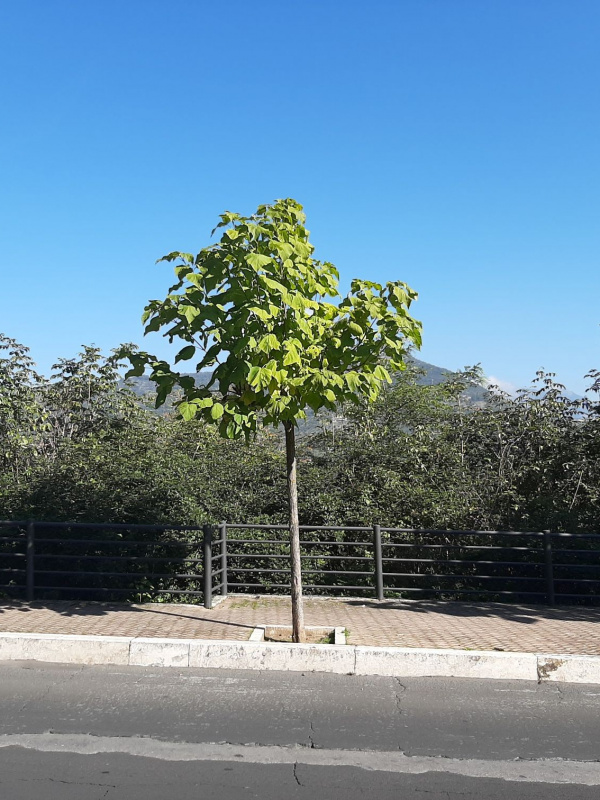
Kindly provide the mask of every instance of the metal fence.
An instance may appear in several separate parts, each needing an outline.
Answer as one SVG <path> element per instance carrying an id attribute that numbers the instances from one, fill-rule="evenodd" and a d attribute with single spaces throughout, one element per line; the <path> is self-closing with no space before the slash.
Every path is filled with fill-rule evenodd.
<path id="1" fill-rule="evenodd" d="M 421 530 L 375 526 L 366 527 L 301 526 L 301 542 L 305 593 L 317 593 L 374 596 L 381 600 L 387 597 L 461 599 L 542 603 L 568 602 L 593 603 L 600 601 L 600 535 L 545 532 Z M 289 548 L 286 541 L 287 526 L 234 524 L 226 527 L 236 538 L 226 531 L 229 585 L 237 591 L 281 592 L 289 589 Z"/>
<path id="2" fill-rule="evenodd" d="M 289 542 L 287 525 L 221 523 L 217 526 L 136 525 L 15 521 L 0 523 L 0 595 L 31 600 L 100 600 L 202 602 L 209 609 L 217 592 L 224 597 L 228 592 L 289 593 Z M 600 534 L 542 532 L 418 530 L 377 526 L 300 526 L 304 593 L 384 598 L 442 599 L 542 603 L 600 604 Z"/>
<path id="3" fill-rule="evenodd" d="M 217 569 L 212 549 L 222 544 L 214 537 L 212 526 L 193 527 L 186 526 L 68 523 L 29 521 L 0 522 L 0 593 L 30 601 L 63 599 L 149 601 L 153 600 L 206 601 L 216 591 L 226 586 L 225 570 Z"/>

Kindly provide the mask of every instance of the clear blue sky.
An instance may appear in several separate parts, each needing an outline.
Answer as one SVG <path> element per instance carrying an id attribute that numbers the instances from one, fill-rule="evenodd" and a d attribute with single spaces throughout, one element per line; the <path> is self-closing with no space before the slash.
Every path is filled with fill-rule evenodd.
<path id="1" fill-rule="evenodd" d="M 414 312 L 424 323 L 423 359 L 451 368 L 481 362 L 486 373 L 517 385 L 526 384 L 540 366 L 553 371 L 574 391 L 583 391 L 585 371 L 600 364 L 600 1 L 588 0 L 263 0 L 251 3 L 234 0 L 5 0 L 0 11 L 0 158 L 0 330 L 30 346 L 41 370 L 92 342 L 107 350 L 124 341 L 142 341 L 140 315 L 147 300 L 163 297 L 172 277 L 169 265 L 154 266 L 155 259 L 173 249 L 196 251 L 206 244 L 218 214 L 227 209 L 250 214 L 258 204 L 290 195 L 304 204 L 318 256 L 338 265 L 345 288 L 353 276 L 405 280 L 421 293 Z"/>

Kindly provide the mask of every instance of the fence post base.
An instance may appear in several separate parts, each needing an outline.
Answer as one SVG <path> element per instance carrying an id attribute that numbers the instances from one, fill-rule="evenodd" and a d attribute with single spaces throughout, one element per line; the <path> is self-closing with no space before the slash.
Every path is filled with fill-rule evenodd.
<path id="1" fill-rule="evenodd" d="M 204 584 L 204 607 L 207 609 L 212 609 L 212 550 L 213 526 L 206 524 L 203 527 L 203 562 Z"/>
<path id="2" fill-rule="evenodd" d="M 26 600 L 31 603 L 34 600 L 35 592 L 35 524 L 32 520 L 27 523 L 26 556 Z"/>
<path id="3" fill-rule="evenodd" d="M 374 558 L 375 564 L 375 582 L 376 596 L 378 600 L 384 600 L 384 595 L 383 572 L 382 553 L 381 532 L 380 525 L 376 524 L 373 528 Z"/>
<path id="4" fill-rule="evenodd" d="M 544 531 L 543 534 L 544 558 L 544 572 L 546 587 L 546 592 L 547 604 L 551 606 L 555 606 L 555 595 L 553 569 L 552 540 L 552 535 L 550 531 Z"/>
<path id="5" fill-rule="evenodd" d="M 221 586 L 220 593 L 223 598 L 227 596 L 228 592 L 227 571 L 228 567 L 227 560 L 227 524 L 224 520 L 219 526 L 220 530 L 221 550 L 220 549 L 221 557 L 220 561 L 221 575 Z"/>

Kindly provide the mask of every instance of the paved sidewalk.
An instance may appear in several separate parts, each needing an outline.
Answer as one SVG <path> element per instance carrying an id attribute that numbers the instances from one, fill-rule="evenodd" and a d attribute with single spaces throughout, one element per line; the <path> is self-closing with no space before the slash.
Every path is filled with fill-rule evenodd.
<path id="1" fill-rule="evenodd" d="M 306 625 L 343 626 L 349 631 L 348 644 L 393 647 L 441 648 L 592 655 L 600 655 L 600 608 L 523 606 L 519 605 L 353 599 L 305 598 Z M 233 595 L 219 603 L 211 611 L 199 606 L 171 604 L 120 605 L 109 603 L 57 602 L 42 603 L 0 602 L 0 632 L 11 632 L 195 639 L 247 640 L 253 628 L 258 624 L 289 625 L 291 614 L 289 598 Z"/>

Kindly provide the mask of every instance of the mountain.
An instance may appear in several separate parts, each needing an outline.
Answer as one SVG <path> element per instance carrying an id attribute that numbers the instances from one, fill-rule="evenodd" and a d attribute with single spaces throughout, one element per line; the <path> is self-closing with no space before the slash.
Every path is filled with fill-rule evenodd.
<path id="1" fill-rule="evenodd" d="M 420 372 L 416 381 L 421 385 L 436 385 L 443 382 L 452 371 L 409 356 L 408 361 L 414 365 Z M 126 385 L 140 398 L 146 397 L 152 404 L 155 390 L 153 382 L 146 376 L 129 378 Z M 486 402 L 487 392 L 485 386 L 472 386 L 465 390 L 464 395 L 475 405 L 480 405 Z M 199 385 L 206 384 L 212 374 L 210 370 L 205 370 L 199 373 L 184 373 L 194 377 Z M 156 412 L 162 414 L 171 410 L 173 404 L 168 401 Z M 312 430 L 315 426 L 315 422 L 307 420 L 303 427 L 307 427 Z"/>
<path id="2" fill-rule="evenodd" d="M 152 403 L 155 392 L 155 384 L 145 375 L 141 376 L 128 378 L 127 381 L 123 381 L 122 384 L 127 386 L 135 395 L 141 398 L 148 397 L 152 397 Z M 209 380 L 212 373 L 210 370 L 205 370 L 199 373 L 182 373 L 194 377 L 198 385 L 206 384 Z M 165 406 L 169 407 L 168 400 Z"/>
<path id="3" fill-rule="evenodd" d="M 418 368 L 422 373 L 417 379 L 417 383 L 421 385 L 436 385 L 442 383 L 452 371 L 409 356 L 408 361 Z M 473 404 L 482 404 L 486 402 L 488 394 L 485 386 L 471 386 L 465 390 L 464 394 Z"/>

